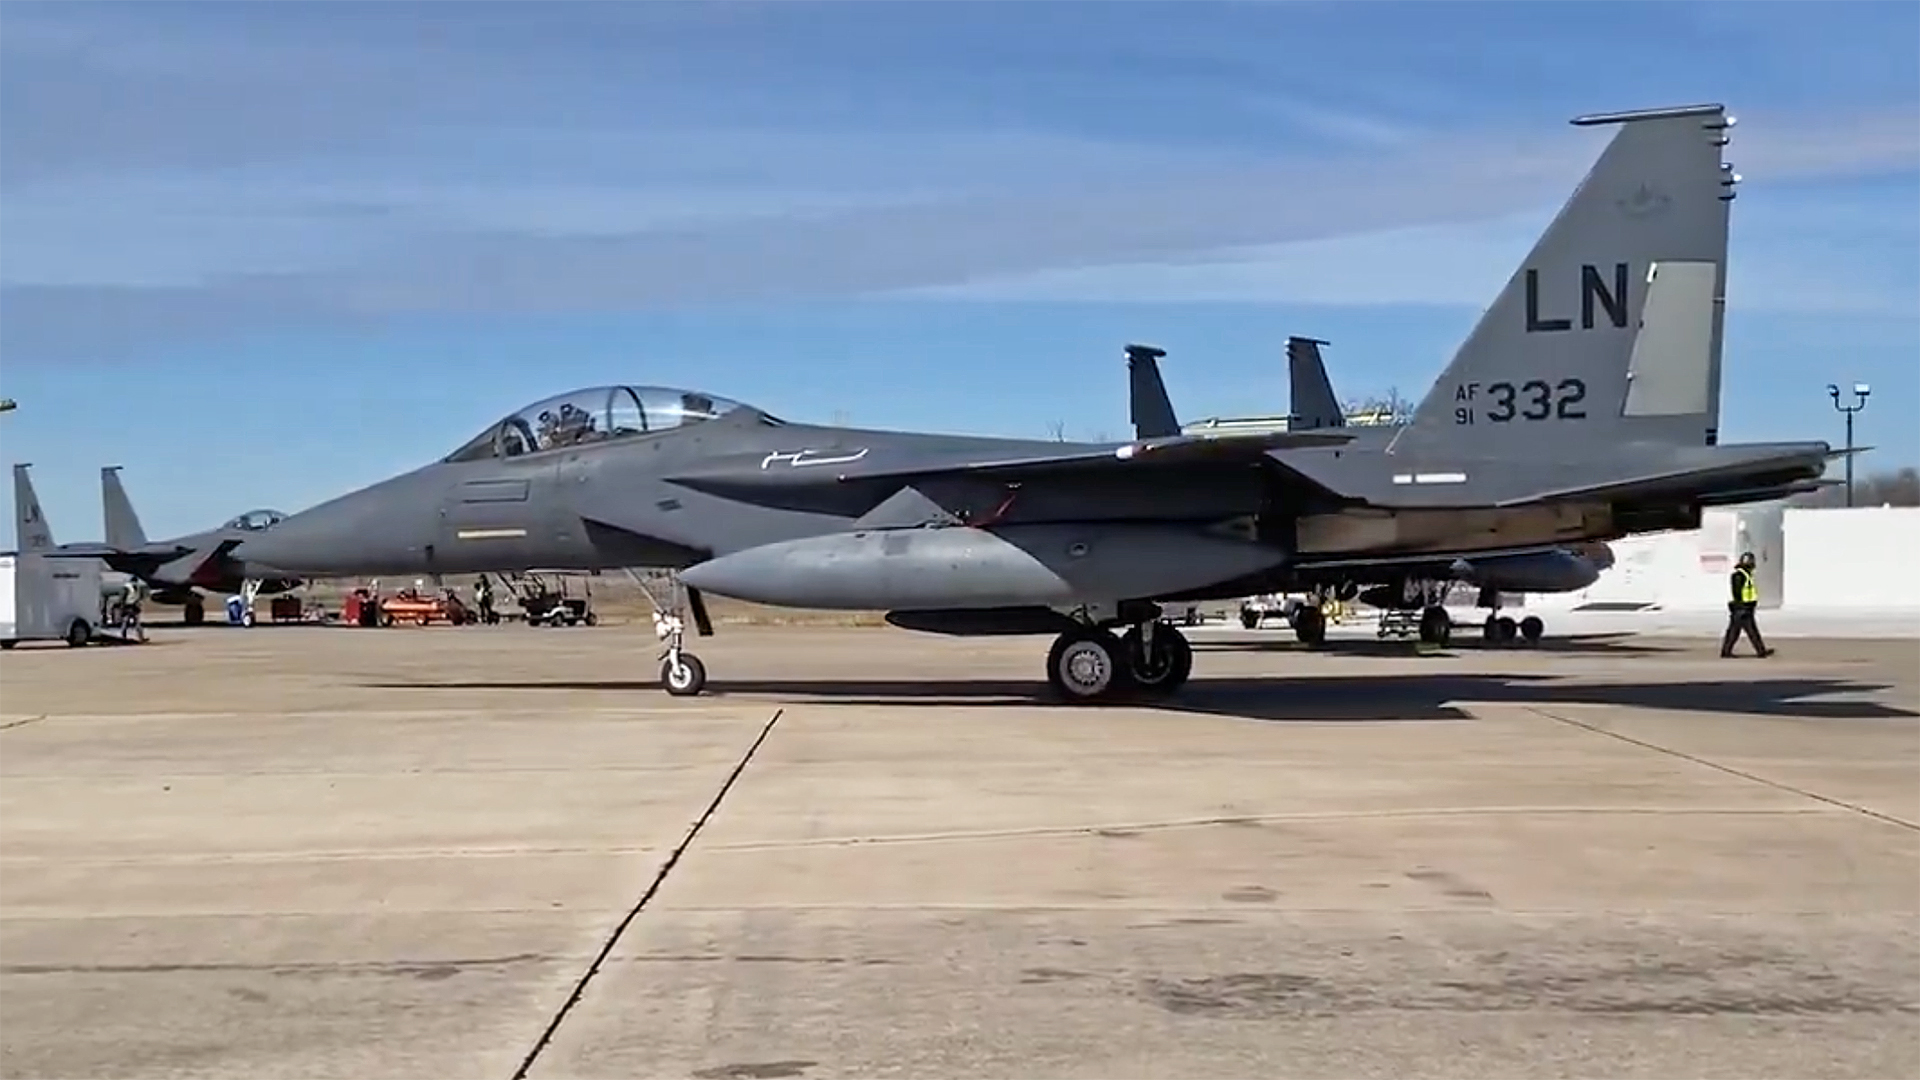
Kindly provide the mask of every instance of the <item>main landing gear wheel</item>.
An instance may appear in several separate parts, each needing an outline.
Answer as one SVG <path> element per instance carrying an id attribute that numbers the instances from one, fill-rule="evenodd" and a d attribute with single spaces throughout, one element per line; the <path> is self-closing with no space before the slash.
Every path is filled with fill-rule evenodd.
<path id="1" fill-rule="evenodd" d="M 1133 686 L 1153 694 L 1170 694 L 1184 684 L 1191 675 L 1193 656 L 1191 644 L 1181 632 L 1171 624 L 1161 623 L 1152 626 L 1150 640 L 1145 625 L 1135 625 L 1119 640 L 1126 664 L 1125 675 Z"/>
<path id="2" fill-rule="evenodd" d="M 1452 628 L 1452 620 L 1450 614 L 1443 607 L 1433 606 L 1425 609 L 1422 614 L 1419 626 L 1419 637 L 1422 642 L 1444 647 L 1450 643 Z"/>
<path id="3" fill-rule="evenodd" d="M 707 673 L 701 660 L 691 652 L 679 651 L 677 656 L 670 656 L 661 663 L 661 682 L 671 696 L 697 696 L 703 691 L 707 681 Z"/>
<path id="4" fill-rule="evenodd" d="M 1520 621 L 1518 629 L 1521 636 L 1528 645 L 1537 645 L 1544 634 L 1544 621 L 1538 616 L 1529 615 Z"/>
<path id="5" fill-rule="evenodd" d="M 1292 621 L 1296 638 L 1301 642 L 1310 646 L 1317 646 L 1324 643 L 1326 636 L 1326 620 L 1324 612 L 1320 607 L 1309 604 L 1303 604 L 1295 610 Z"/>
<path id="6" fill-rule="evenodd" d="M 1054 692 L 1072 701 L 1087 702 L 1109 698 L 1128 686 L 1125 664 L 1126 648 L 1118 637 L 1104 629 L 1082 627 L 1061 634 L 1050 650 L 1047 663 L 1047 679 Z"/>
<path id="7" fill-rule="evenodd" d="M 1483 628 L 1483 633 L 1486 641 L 1497 646 L 1504 646 L 1512 643 L 1518 632 L 1518 627 L 1512 618 L 1504 616 L 1489 616 Z"/>

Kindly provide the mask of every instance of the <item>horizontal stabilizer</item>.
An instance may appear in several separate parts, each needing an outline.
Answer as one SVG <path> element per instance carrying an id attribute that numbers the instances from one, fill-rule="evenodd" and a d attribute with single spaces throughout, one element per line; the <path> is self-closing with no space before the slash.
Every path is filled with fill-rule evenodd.
<path id="1" fill-rule="evenodd" d="M 1693 494 L 1725 494 L 1745 489 L 1728 489 L 1725 483 L 1750 478 L 1758 487 L 1773 488 L 1815 480 L 1827 459 L 1824 443 L 1818 451 L 1808 447 L 1783 448 L 1773 453 L 1755 452 L 1741 455 L 1723 464 L 1682 465 L 1600 483 L 1561 488 L 1498 501 L 1495 508 L 1509 508 L 1537 502 L 1552 502 L 1579 499 L 1623 499 Z"/>

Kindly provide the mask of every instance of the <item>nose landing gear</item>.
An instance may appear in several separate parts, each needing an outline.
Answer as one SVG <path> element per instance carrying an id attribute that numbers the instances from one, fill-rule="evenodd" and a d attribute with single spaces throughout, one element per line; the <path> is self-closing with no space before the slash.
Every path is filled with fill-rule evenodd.
<path id="1" fill-rule="evenodd" d="M 658 575 L 652 581 L 629 568 L 627 575 L 643 590 L 654 610 L 653 619 L 656 635 L 666 646 L 660 656 L 660 677 L 662 685 L 670 696 L 697 696 L 703 692 L 707 683 L 707 672 L 702 661 L 684 647 L 685 621 L 679 613 L 683 607 L 690 611 L 700 636 L 712 636 L 711 623 L 699 593 L 682 585 L 676 573 L 665 573 L 664 591 Z"/>

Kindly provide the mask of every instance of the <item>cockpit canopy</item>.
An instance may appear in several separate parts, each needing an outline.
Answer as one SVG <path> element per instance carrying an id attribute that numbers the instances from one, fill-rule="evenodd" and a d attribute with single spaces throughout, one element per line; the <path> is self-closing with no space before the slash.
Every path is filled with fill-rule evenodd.
<path id="1" fill-rule="evenodd" d="M 235 517 L 224 524 L 223 529 L 257 532 L 264 531 L 273 527 L 285 519 L 287 515 L 280 511 L 269 509 L 256 509 Z"/>
<path id="2" fill-rule="evenodd" d="M 576 390 L 527 406 L 484 431 L 444 460 L 455 462 L 514 456 L 608 440 L 659 434 L 718 418 L 744 407 L 741 403 L 704 393 L 664 387 L 614 386 Z"/>

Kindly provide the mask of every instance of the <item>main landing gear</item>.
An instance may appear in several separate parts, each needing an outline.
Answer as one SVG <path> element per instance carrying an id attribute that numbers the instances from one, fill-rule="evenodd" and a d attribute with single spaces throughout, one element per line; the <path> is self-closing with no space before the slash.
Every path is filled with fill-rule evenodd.
<path id="1" fill-rule="evenodd" d="M 707 673 L 702 660 L 684 648 L 685 621 L 679 613 L 683 609 L 690 611 L 699 636 L 712 636 L 712 626 L 699 591 L 684 587 L 676 574 L 669 572 L 648 577 L 629 569 L 626 574 L 643 590 L 654 610 L 653 617 L 656 635 L 664 644 L 660 669 L 661 684 L 670 696 L 697 696 L 703 692 L 707 683 Z"/>
<path id="2" fill-rule="evenodd" d="M 1544 634 L 1544 622 L 1539 616 L 1529 615 L 1517 622 L 1509 616 L 1489 614 L 1483 628 L 1483 637 L 1487 643 L 1497 646 L 1510 646 L 1518 636 L 1528 645 L 1537 645 Z"/>
<path id="3" fill-rule="evenodd" d="M 1068 700 L 1078 702 L 1110 701 L 1136 693 L 1150 697 L 1161 697 L 1175 692 L 1191 676 L 1193 657 L 1191 645 L 1178 627 L 1157 618 L 1134 625 L 1121 636 L 1101 626 L 1081 625 L 1062 633 L 1055 641 L 1047 658 L 1047 680 L 1054 693 Z"/>
<path id="4" fill-rule="evenodd" d="M 1538 644 L 1544 633 L 1544 622 L 1539 616 L 1529 615 L 1516 622 L 1512 617 L 1499 614 L 1502 603 L 1502 593 L 1489 587 L 1482 590 L 1477 605 L 1489 610 L 1483 629 L 1483 637 L 1487 644 L 1497 647 L 1512 646 L 1517 636 L 1530 646 Z"/>

